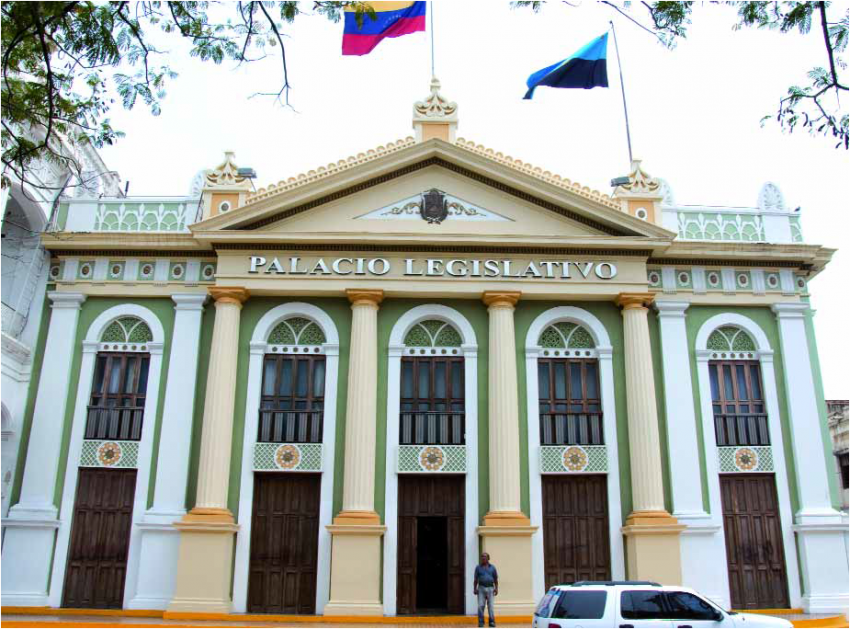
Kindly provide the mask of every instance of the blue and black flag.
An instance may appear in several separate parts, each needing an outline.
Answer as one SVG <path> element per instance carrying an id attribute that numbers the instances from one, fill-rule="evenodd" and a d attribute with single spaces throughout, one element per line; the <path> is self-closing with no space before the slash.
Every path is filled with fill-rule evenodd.
<path id="1" fill-rule="evenodd" d="M 590 89 L 596 87 L 608 87 L 606 60 L 607 54 L 607 42 L 608 32 L 595 39 L 568 58 L 534 73 L 527 80 L 528 90 L 523 99 L 531 99 L 535 89 L 539 86 L 547 86 L 559 88 L 577 88 Z"/>

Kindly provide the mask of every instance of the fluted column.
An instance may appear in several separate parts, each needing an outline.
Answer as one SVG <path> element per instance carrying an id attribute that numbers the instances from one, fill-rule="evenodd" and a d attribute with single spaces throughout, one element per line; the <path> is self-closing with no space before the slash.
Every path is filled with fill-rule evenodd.
<path id="1" fill-rule="evenodd" d="M 223 513 L 230 514 L 227 505 L 236 380 L 239 327 L 242 304 L 248 297 L 247 290 L 240 288 L 211 288 L 210 293 L 215 300 L 216 313 L 210 357 L 205 399 L 196 504 L 191 513 Z"/>
<path id="2" fill-rule="evenodd" d="M 618 295 L 617 302 L 621 307 L 624 325 L 624 350 L 633 507 L 623 531 L 627 538 L 627 570 L 630 579 L 652 579 L 667 584 L 681 584 L 681 560 L 679 535 L 684 528 L 665 509 L 655 384 L 648 323 L 648 307 L 654 296 L 648 293 L 632 293 Z"/>
<path id="3" fill-rule="evenodd" d="M 168 610 L 175 612 L 229 613 L 232 607 L 230 594 L 234 535 L 238 528 L 227 505 L 238 354 L 239 327 L 242 304 L 249 296 L 247 289 L 235 287 L 214 287 L 209 290 L 215 302 L 215 320 L 210 354 L 203 419 L 196 504 L 175 526 L 181 533 L 175 592 Z"/>
<path id="4" fill-rule="evenodd" d="M 618 298 L 618 304 L 623 308 L 622 313 L 624 325 L 626 388 L 633 496 L 633 516 L 642 512 L 652 513 L 665 512 L 655 387 L 648 324 L 648 307 L 653 298 L 651 294 L 621 294 Z"/>
<path id="5" fill-rule="evenodd" d="M 522 293 L 517 292 L 488 292 L 484 293 L 482 299 L 488 307 L 489 319 L 489 407 L 490 507 L 485 519 L 486 524 L 504 524 L 506 520 L 519 520 L 521 524 L 529 524 L 528 518 L 521 513 L 520 500 L 520 490 L 518 394 L 514 321 L 514 308 Z"/>
<path id="6" fill-rule="evenodd" d="M 377 524 L 380 520 L 374 510 L 374 496 L 377 390 L 377 312 L 384 295 L 382 290 L 347 290 L 347 295 L 351 303 L 352 317 L 351 347 L 349 361 L 345 441 L 345 462 L 342 512 L 335 519 L 335 524 Z"/>
<path id="7" fill-rule="evenodd" d="M 377 312 L 384 295 L 382 290 L 348 289 L 346 293 L 351 303 L 352 323 L 349 359 L 345 438 L 343 501 L 342 510 L 327 529 L 332 536 L 330 594 L 324 613 L 329 616 L 367 615 L 376 616 L 382 613 L 380 594 L 381 572 L 381 539 L 386 530 L 374 509 L 377 390 Z"/>

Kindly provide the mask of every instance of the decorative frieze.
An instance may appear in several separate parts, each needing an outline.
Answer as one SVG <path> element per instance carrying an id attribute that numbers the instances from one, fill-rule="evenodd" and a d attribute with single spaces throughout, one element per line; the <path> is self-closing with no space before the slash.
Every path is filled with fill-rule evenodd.
<path id="1" fill-rule="evenodd" d="M 289 443 L 282 444 L 274 443 L 256 443 L 254 447 L 253 460 L 253 469 L 257 471 L 306 472 L 321 472 L 323 465 L 323 443 L 299 443 L 295 444 Z"/>
<path id="2" fill-rule="evenodd" d="M 466 473 L 466 463 L 467 459 L 466 446 L 462 445 L 400 445 L 398 449 L 397 468 L 398 473 Z"/>
<path id="3" fill-rule="evenodd" d="M 695 294 L 703 294 L 721 292 L 727 295 L 746 294 L 760 295 L 773 294 L 793 295 L 808 294 L 807 275 L 802 273 L 796 273 L 791 269 L 782 269 L 771 271 L 760 268 L 746 269 L 723 268 L 707 269 L 703 266 L 685 267 L 665 267 L 647 267 L 647 285 L 652 290 L 672 294 L 680 292 L 691 292 Z"/>
<path id="4" fill-rule="evenodd" d="M 608 459 L 606 446 L 559 445 L 561 446 L 540 446 L 540 473 L 545 474 L 593 473 L 606 473 L 608 469 Z"/>
<path id="5" fill-rule="evenodd" d="M 162 285 L 177 283 L 189 286 L 215 282 L 216 268 L 216 260 L 200 260 L 195 258 L 181 259 L 158 258 L 154 259 L 122 258 L 86 258 L 67 257 L 51 261 L 48 279 L 52 282 L 90 282 L 100 284 L 118 282 L 126 284 L 143 283 L 151 283 Z"/>
<path id="6" fill-rule="evenodd" d="M 718 467 L 720 473 L 763 472 L 774 472 L 774 464 L 771 446 L 735 446 L 731 447 L 717 447 Z"/>
<path id="7" fill-rule="evenodd" d="M 83 444 L 79 463 L 80 467 L 108 467 L 126 469 L 134 469 L 138 467 L 139 441 L 93 440 L 85 439 Z"/>

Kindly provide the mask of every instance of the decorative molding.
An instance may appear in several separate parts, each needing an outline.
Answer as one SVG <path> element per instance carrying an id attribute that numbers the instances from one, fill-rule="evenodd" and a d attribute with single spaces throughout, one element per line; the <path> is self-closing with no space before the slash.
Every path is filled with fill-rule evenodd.
<path id="1" fill-rule="evenodd" d="M 463 445 L 452 446 L 442 445 L 398 445 L 397 450 L 397 473 L 446 473 L 465 474 L 467 470 L 467 446 Z"/>
<path id="2" fill-rule="evenodd" d="M 214 169 L 206 173 L 205 180 L 204 190 L 252 190 L 251 180 L 238 174 L 238 168 L 234 161 L 235 155 L 233 151 L 226 151 L 223 162 Z"/>
<path id="3" fill-rule="evenodd" d="M 661 188 L 661 184 L 658 179 L 651 176 L 642 169 L 641 164 L 642 160 L 632 160 L 630 172 L 628 176 L 629 183 L 620 185 L 615 188 L 614 197 L 629 197 L 633 196 L 652 197 L 657 197 L 661 200 L 664 192 Z"/>
<path id="4" fill-rule="evenodd" d="M 421 220 L 420 212 L 422 200 L 421 195 L 416 195 L 401 200 L 389 205 L 357 217 L 357 219 L 409 220 Z M 513 220 L 498 214 L 451 195 L 446 195 L 448 215 L 446 220 L 475 221 L 491 221 L 502 222 Z"/>
<path id="5" fill-rule="evenodd" d="M 558 445 L 560 446 L 540 446 L 539 465 L 539 473 L 544 474 L 606 473 L 608 472 L 608 455 L 606 446 Z"/>
<path id="6" fill-rule="evenodd" d="M 774 471 L 773 453 L 771 446 L 736 446 L 732 447 L 717 447 L 718 469 L 720 473 L 770 472 Z"/>
<path id="7" fill-rule="evenodd" d="M 286 443 L 255 443 L 253 455 L 253 469 L 257 471 L 306 472 L 321 472 L 323 468 L 323 443 L 296 443 L 292 444 Z"/>
<path id="8" fill-rule="evenodd" d="M 414 121 L 421 122 L 457 122 L 458 105 L 454 102 L 448 100 L 440 94 L 441 83 L 436 77 L 432 77 L 430 85 L 430 95 L 424 100 L 415 102 L 413 108 Z"/>

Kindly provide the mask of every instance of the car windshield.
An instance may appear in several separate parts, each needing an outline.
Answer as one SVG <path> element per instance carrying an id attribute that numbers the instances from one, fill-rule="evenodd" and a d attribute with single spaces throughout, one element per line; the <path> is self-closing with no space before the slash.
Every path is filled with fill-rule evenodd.
<path id="1" fill-rule="evenodd" d="M 701 594 L 700 595 L 703 599 L 707 601 L 719 610 L 720 610 L 727 614 L 733 615 L 737 615 L 739 613 L 734 611 L 727 609 L 711 598 Z"/>

